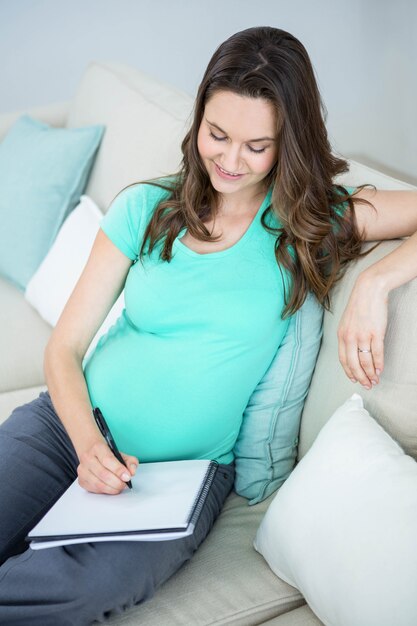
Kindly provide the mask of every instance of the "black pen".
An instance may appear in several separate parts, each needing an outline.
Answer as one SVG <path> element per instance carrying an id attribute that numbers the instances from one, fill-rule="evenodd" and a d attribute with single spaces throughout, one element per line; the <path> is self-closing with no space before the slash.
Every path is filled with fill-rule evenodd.
<path id="1" fill-rule="evenodd" d="M 127 466 L 117 447 L 113 437 L 103 415 L 98 407 L 93 409 L 93 414 L 98 427 L 101 433 L 105 439 L 110 449 L 113 453 L 116 458 L 127 468 Z M 126 483 L 131 490 L 132 488 L 132 484 L 130 480 L 126 482 Z"/>

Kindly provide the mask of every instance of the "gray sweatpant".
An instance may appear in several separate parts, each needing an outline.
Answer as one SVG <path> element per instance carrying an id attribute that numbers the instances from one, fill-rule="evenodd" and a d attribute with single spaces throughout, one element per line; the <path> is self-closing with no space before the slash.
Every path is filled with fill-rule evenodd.
<path id="1" fill-rule="evenodd" d="M 153 596 L 155 590 L 187 561 L 206 537 L 219 513 L 233 485 L 234 465 L 219 465 L 215 478 L 193 535 L 178 540 L 155 542 L 95 542 L 38 550 L 31 550 L 23 539 L 73 481 L 77 478 L 78 459 L 67 433 L 55 411 L 48 392 L 41 392 L 38 398 L 15 409 L 10 416 L 0 427 L 0 623 L 9 626 L 85 626 L 96 620 L 101 622 Z"/>

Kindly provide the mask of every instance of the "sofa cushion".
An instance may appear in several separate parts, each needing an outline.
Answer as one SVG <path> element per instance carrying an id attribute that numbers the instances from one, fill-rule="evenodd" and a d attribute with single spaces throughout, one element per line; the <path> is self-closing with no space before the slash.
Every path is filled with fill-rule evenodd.
<path id="1" fill-rule="evenodd" d="M 65 126 L 68 114 L 70 102 L 68 101 L 61 101 L 63 102 L 52 103 L 35 107 L 32 107 L 23 111 L 15 111 L 8 113 L 0 113 L 0 141 L 3 139 L 13 124 L 24 114 L 26 114 L 33 118 L 44 122 L 54 127 L 63 127 Z"/>
<path id="2" fill-rule="evenodd" d="M 63 223 L 54 242 L 38 268 L 28 283 L 25 292 L 25 298 L 39 313 L 48 324 L 55 327 L 64 306 L 76 283 L 88 259 L 95 238 L 97 234 L 102 213 L 91 199 L 83 195 L 80 202 Z"/>
<path id="3" fill-rule="evenodd" d="M 286 334 L 268 370 L 254 391 L 244 412 L 242 425 L 234 450 L 236 461 L 236 492 L 250 499 L 250 504 L 257 503 L 278 489 L 289 476 L 296 462 L 301 415 L 318 354 L 322 335 L 323 308 L 311 292 L 303 305 L 290 319 Z M 335 206 L 339 214 L 347 208 L 345 203 L 341 206 Z M 348 186 L 349 194 L 354 191 L 354 187 Z"/>
<path id="4" fill-rule="evenodd" d="M 24 114 L 13 126 L 0 144 L 0 212 L 2 227 L 0 231 L 0 272 L 18 287 L 23 290 L 52 244 L 62 223 L 67 215 L 77 204 L 86 184 L 93 160 L 104 130 L 102 126 L 68 130 L 53 128 Z"/>
<path id="5" fill-rule="evenodd" d="M 0 393 L 0 424 L 8 418 L 15 408 L 32 401 L 37 398 L 42 391 L 46 391 L 47 387 L 44 385 L 39 385 L 37 386 L 14 390 Z"/>
<path id="6" fill-rule="evenodd" d="M 299 458 L 304 456 L 314 441 L 318 433 L 337 407 L 356 391 L 362 396 L 365 406 L 389 434 L 398 441 L 407 453 L 417 459 L 417 422 L 416 418 L 417 396 L 417 327 L 415 322 L 417 307 L 417 278 L 391 292 L 388 301 L 388 323 L 384 346 L 384 369 L 380 377 L 380 382 L 370 390 L 365 389 L 357 383 L 352 383 L 346 375 L 338 359 L 337 328 L 358 274 L 367 267 L 397 248 L 403 241 L 391 240 L 382 243 L 368 256 L 361 259 L 350 266 L 342 282 L 337 285 L 332 294 L 332 312 L 325 312 L 323 327 L 323 339 L 307 399 L 303 411 L 300 433 Z M 371 247 L 373 243 L 365 243 L 364 249 Z"/>
<path id="7" fill-rule="evenodd" d="M 276 617 L 263 623 L 262 626 L 324 626 L 322 621 L 320 621 L 307 604 L 303 606 Z"/>
<path id="8" fill-rule="evenodd" d="M 182 156 L 180 146 L 186 131 L 188 117 L 192 109 L 193 102 L 191 97 L 136 70 L 120 64 L 92 62 L 88 67 L 79 85 L 70 109 L 67 124 L 68 128 L 96 124 L 105 124 L 106 133 L 102 143 L 85 193 L 91 197 L 105 213 L 112 200 L 121 189 L 131 183 L 154 177 L 167 175 L 178 170 Z"/>
<path id="9" fill-rule="evenodd" d="M 7 281 L 0 278 L 0 344 L 1 348 L 0 371 L 0 393 L 44 384 L 43 361 L 43 354 L 52 329 L 26 301 L 23 293 Z"/>
<path id="10" fill-rule="evenodd" d="M 270 495 L 283 484 L 290 474 L 296 462 L 301 413 L 310 383 L 321 341 L 323 310 L 311 292 L 302 307 L 290 319 L 287 331 L 270 366 L 254 391 L 244 412 L 242 424 L 234 449 L 236 468 L 235 484 L 237 493 L 251 499 L 249 504 L 255 504 Z"/>
<path id="11" fill-rule="evenodd" d="M 263 559 L 253 548 L 253 537 L 271 499 L 249 508 L 245 499 L 232 493 L 228 498 L 222 511 L 209 535 L 190 561 L 159 589 L 153 599 L 126 612 L 121 616 L 110 619 L 108 624 L 128 626 L 185 626 L 210 626 L 231 623 L 235 626 L 251 626 L 303 605 L 305 601 L 299 592 L 273 574 Z"/>
<path id="12" fill-rule="evenodd" d="M 417 278 L 389 293 L 388 305 L 388 323 L 384 346 L 384 369 L 380 377 L 380 383 L 367 391 L 359 383 L 353 384 L 346 375 L 339 361 L 337 331 L 340 320 L 357 277 L 365 269 L 400 246 L 403 240 L 390 240 L 383 242 L 369 255 L 349 265 L 344 279 L 336 285 L 331 294 L 332 309 L 324 314 L 322 343 L 308 394 L 302 414 L 298 458 L 302 458 L 311 446 L 321 428 L 337 408 L 356 391 L 362 396 L 365 406 L 389 434 L 398 441 L 407 453 L 417 459 L 417 422 L 416 418 L 417 396 L 417 328 L 415 321 L 417 306 Z M 351 162 L 351 174 L 345 174 L 337 179 L 344 184 L 374 183 L 380 189 L 417 189 L 412 186 L 382 174 L 355 162 Z M 366 242 L 363 247 L 364 251 L 373 246 L 375 242 Z"/>
<path id="13" fill-rule="evenodd" d="M 85 266 L 98 231 L 103 215 L 90 197 L 83 195 L 79 204 L 66 219 L 59 232 L 52 246 L 28 284 L 25 293 L 25 298 L 39 313 L 45 321 L 54 328 Z M 124 292 L 122 292 L 112 307 L 93 339 L 84 357 L 86 361 L 97 344 L 99 339 L 116 321 L 121 314 L 124 307 Z"/>
<path id="14" fill-rule="evenodd" d="M 313 445 L 273 500 L 257 532 L 255 545 L 277 575 L 300 590 L 313 610 L 325 624 L 381 626 L 417 624 L 417 548 L 415 538 L 417 522 L 417 465 L 367 412 L 359 395 L 354 393 L 332 416 L 322 429 Z"/>

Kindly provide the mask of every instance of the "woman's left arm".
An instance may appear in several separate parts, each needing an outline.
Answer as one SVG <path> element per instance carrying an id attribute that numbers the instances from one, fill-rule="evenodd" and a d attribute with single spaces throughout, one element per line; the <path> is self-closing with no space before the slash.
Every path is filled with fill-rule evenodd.
<path id="1" fill-rule="evenodd" d="M 338 330 L 339 358 L 345 372 L 352 381 L 358 381 L 369 390 L 373 384 L 377 384 L 384 365 L 383 347 L 387 321 L 387 309 L 389 292 L 417 276 L 417 191 L 389 191 L 364 189 L 353 197 L 368 199 L 373 204 L 375 210 L 368 205 L 355 203 L 355 214 L 359 229 L 363 234 L 365 241 L 373 241 L 409 237 L 395 250 L 359 274 L 340 322 Z"/>

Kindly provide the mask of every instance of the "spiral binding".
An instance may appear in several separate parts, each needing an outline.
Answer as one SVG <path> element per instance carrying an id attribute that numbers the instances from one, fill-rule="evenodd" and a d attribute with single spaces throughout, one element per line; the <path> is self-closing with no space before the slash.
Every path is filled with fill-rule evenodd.
<path id="1" fill-rule="evenodd" d="M 192 506 L 188 520 L 188 524 L 195 526 L 196 525 L 207 497 L 209 491 L 212 484 L 219 465 L 217 461 L 211 461 L 209 465 L 200 490 Z"/>

